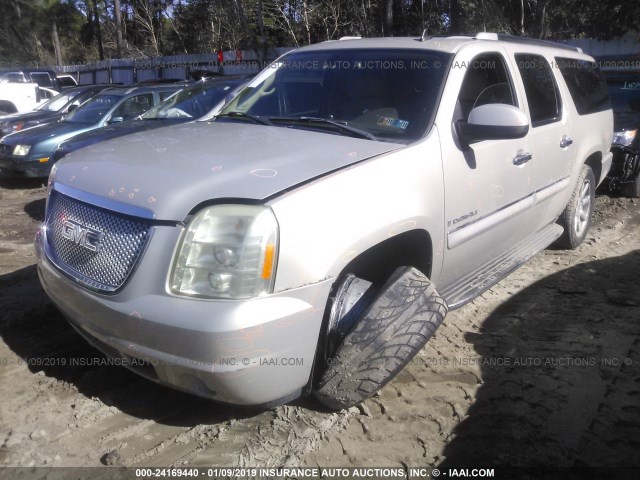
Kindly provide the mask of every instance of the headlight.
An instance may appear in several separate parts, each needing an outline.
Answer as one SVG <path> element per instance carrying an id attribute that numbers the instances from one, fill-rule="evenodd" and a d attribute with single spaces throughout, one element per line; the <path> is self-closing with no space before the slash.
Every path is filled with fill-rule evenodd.
<path id="1" fill-rule="evenodd" d="M 13 151 L 13 155 L 18 156 L 25 156 L 29 153 L 31 146 L 29 145 L 16 145 Z"/>
<path id="2" fill-rule="evenodd" d="M 613 141 L 612 143 L 615 145 L 629 146 L 634 141 L 636 134 L 638 130 L 630 130 L 626 131 L 614 132 Z"/>
<path id="3" fill-rule="evenodd" d="M 177 251 L 170 280 L 170 287 L 173 292 L 178 294 L 211 298 L 225 298 L 236 299 L 249 298 L 272 292 L 275 275 L 275 267 L 278 244 L 278 226 L 273 212 L 268 208 L 260 206 L 240 205 L 218 205 L 203 209 L 190 221 Z"/>

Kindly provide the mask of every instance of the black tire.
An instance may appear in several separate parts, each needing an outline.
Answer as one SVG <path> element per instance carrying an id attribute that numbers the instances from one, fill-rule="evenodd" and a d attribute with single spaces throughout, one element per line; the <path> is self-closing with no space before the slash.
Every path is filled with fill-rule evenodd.
<path id="1" fill-rule="evenodd" d="M 348 408 L 372 396 L 392 379 L 416 354 L 429 340 L 443 320 L 447 312 L 446 304 L 427 277 L 413 267 L 400 267 L 393 273 L 364 314 L 347 335 L 331 359 L 314 392 L 316 399 L 332 409 Z"/>
<path id="2" fill-rule="evenodd" d="M 640 198 L 640 173 L 633 181 L 625 184 L 623 189 L 622 194 L 627 197 L 634 198 Z"/>
<path id="3" fill-rule="evenodd" d="M 578 179 L 568 203 L 565 209 L 557 221 L 565 230 L 557 242 L 559 246 L 568 249 L 575 249 L 584 241 L 591 225 L 591 221 L 595 200 L 595 194 L 596 184 L 594 175 L 592 170 L 588 165 L 583 165 L 579 175 Z"/>

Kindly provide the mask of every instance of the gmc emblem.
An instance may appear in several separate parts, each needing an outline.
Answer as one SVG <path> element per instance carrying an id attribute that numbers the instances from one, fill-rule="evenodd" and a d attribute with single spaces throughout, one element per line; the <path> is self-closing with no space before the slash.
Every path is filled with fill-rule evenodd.
<path id="1" fill-rule="evenodd" d="M 102 241 L 103 233 L 98 231 L 84 226 L 71 220 L 68 220 L 64 222 L 62 229 L 62 234 L 64 238 L 71 241 L 84 248 L 93 252 L 99 252 L 102 246 Z"/>

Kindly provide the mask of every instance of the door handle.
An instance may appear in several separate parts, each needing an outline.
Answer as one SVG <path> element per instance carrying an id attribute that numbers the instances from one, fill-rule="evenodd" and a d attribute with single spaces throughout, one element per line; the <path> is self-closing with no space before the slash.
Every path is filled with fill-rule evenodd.
<path id="1" fill-rule="evenodd" d="M 567 136 L 563 136 L 559 144 L 561 148 L 565 148 L 573 144 L 573 140 L 571 138 Z"/>
<path id="2" fill-rule="evenodd" d="M 521 165 L 527 162 L 532 159 L 532 155 L 533 154 L 524 152 L 516 155 L 513 159 L 513 164 L 516 165 Z"/>

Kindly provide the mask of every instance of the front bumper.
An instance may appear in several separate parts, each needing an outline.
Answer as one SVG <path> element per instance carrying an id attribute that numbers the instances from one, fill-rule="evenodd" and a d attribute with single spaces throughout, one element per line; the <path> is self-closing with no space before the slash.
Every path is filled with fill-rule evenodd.
<path id="1" fill-rule="evenodd" d="M 4 176 L 19 177 L 47 177 L 51 170 L 52 161 L 50 159 L 46 162 L 40 162 L 40 158 L 50 158 L 44 155 L 35 157 L 30 155 L 24 157 L 10 156 L 0 156 L 0 171 Z"/>
<path id="2" fill-rule="evenodd" d="M 44 252 L 45 231 L 41 230 L 36 237 L 39 276 L 45 291 L 74 327 L 93 345 L 128 368 L 150 379 L 177 389 L 226 403 L 242 405 L 261 405 L 275 403 L 297 397 L 309 381 L 325 307 L 331 286 L 330 280 L 284 292 L 246 301 L 210 300 L 178 296 L 167 293 L 165 283 L 172 251 L 181 229 L 174 227 L 157 227 L 145 253 L 131 278 L 122 290 L 114 295 L 102 295 L 82 287 L 59 270 L 51 263 Z"/>

